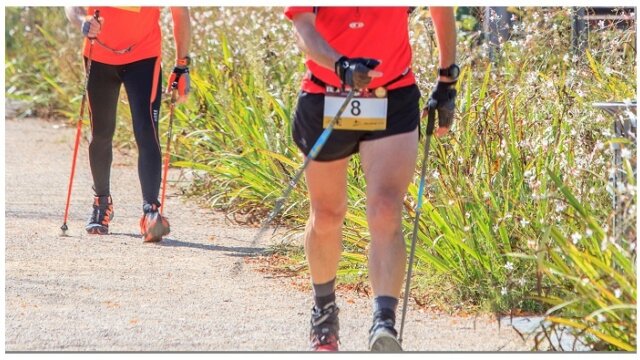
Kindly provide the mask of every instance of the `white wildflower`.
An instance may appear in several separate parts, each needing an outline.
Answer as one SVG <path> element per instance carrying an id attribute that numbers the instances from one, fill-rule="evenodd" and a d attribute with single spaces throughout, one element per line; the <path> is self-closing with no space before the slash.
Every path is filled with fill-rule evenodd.
<path id="1" fill-rule="evenodd" d="M 623 148 L 621 151 L 621 157 L 625 159 L 630 159 L 630 158 L 632 154 L 630 150 L 626 148 Z"/>
<path id="2" fill-rule="evenodd" d="M 537 242 L 534 240 L 531 239 L 527 241 L 527 247 L 532 250 L 535 250 L 537 247 Z"/>
<path id="3" fill-rule="evenodd" d="M 490 199 L 490 195 L 492 195 L 488 192 L 484 192 L 484 199 L 486 200 Z"/>
<path id="4" fill-rule="evenodd" d="M 617 287 L 614 291 L 614 294 L 616 298 L 620 298 L 622 294 L 622 290 L 618 288 Z"/>
<path id="5" fill-rule="evenodd" d="M 501 294 L 502 296 L 506 296 L 507 294 L 507 289 L 506 287 L 502 287 L 501 290 Z"/>
<path id="6" fill-rule="evenodd" d="M 604 20 L 600 20 L 599 22 L 598 20 L 598 25 L 600 29 L 604 29 L 605 25 L 605 24 Z"/>
<path id="7" fill-rule="evenodd" d="M 587 229 L 585 233 L 586 237 L 591 237 L 593 235 L 593 231 L 591 229 Z"/>
<path id="8" fill-rule="evenodd" d="M 520 221 L 521 226 L 524 227 L 528 226 L 530 223 L 526 218 L 522 218 Z"/>
<path id="9" fill-rule="evenodd" d="M 466 212 L 465 215 L 465 216 L 468 220 L 471 216 L 470 212 Z"/>
<path id="10" fill-rule="evenodd" d="M 504 266 L 505 269 L 509 271 L 512 271 L 514 268 L 513 264 L 510 262 L 508 260 Z"/>
<path id="11" fill-rule="evenodd" d="M 432 178 L 438 179 L 440 175 L 438 171 L 436 170 L 435 170 L 432 175 L 434 177 Z"/>
<path id="12" fill-rule="evenodd" d="M 571 236 L 572 241 L 574 245 L 578 243 L 582 238 L 582 236 L 578 233 L 573 233 Z"/>

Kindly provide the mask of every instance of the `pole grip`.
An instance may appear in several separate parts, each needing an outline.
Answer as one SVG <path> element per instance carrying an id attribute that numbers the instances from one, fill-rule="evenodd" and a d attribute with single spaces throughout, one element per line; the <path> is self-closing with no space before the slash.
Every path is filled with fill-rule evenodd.
<path id="1" fill-rule="evenodd" d="M 427 136 L 431 136 L 433 134 L 435 126 L 435 113 L 437 105 L 437 101 L 434 99 L 429 99 L 427 106 L 428 113 L 428 117 L 426 133 Z"/>

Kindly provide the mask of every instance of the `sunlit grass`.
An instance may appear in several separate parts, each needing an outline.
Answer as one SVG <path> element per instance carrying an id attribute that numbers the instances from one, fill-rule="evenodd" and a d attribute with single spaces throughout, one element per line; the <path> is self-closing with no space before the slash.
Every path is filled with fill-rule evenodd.
<path id="1" fill-rule="evenodd" d="M 627 224 L 635 224 L 636 195 L 635 179 L 629 175 L 629 186 L 614 189 L 608 184 L 612 166 L 611 144 L 618 143 L 625 149 L 624 168 L 628 175 L 636 158 L 636 144 L 614 136 L 612 120 L 590 105 L 594 102 L 637 99 L 635 29 L 619 29 L 613 24 L 596 25 L 590 32 L 588 51 L 583 54 L 571 53 L 569 8 L 520 8 L 509 38 L 501 44 L 499 62 L 491 63 L 476 31 L 461 32 L 457 57 L 464 70 L 458 85 L 458 115 L 451 135 L 433 142 L 417 246 L 414 295 L 455 309 L 468 308 L 504 313 L 514 309 L 548 314 L 550 322 L 570 326 L 594 348 L 628 350 L 636 348 L 635 225 L 622 234 L 613 235 L 611 193 L 616 192 L 626 203 Z M 261 220 L 274 204 L 303 160 L 289 133 L 305 59 L 296 47 L 291 26 L 279 8 L 193 8 L 193 98 L 176 111 L 172 165 L 198 172 L 191 191 L 215 208 L 252 215 L 255 223 Z M 32 9 L 28 11 L 7 10 L 7 30 L 14 33 L 7 43 L 6 88 L 7 97 L 32 101 L 34 111 L 75 118 L 81 92 L 80 38 L 66 26 L 61 9 Z M 348 193 L 350 205 L 344 229 L 345 248 L 340 266 L 341 279 L 366 280 L 368 233 L 364 206 L 365 186 L 357 155 L 350 166 Z M 433 86 L 437 53 L 430 23 L 425 11 L 417 10 L 411 20 L 414 67 L 424 100 Z M 309 209 L 304 179 L 300 181 L 277 220 L 291 227 L 288 238 L 299 237 Z M 408 242 L 412 228 L 418 181 L 418 169 L 405 201 L 404 231 Z M 130 121 L 127 106 L 120 106 L 119 137 L 130 140 Z M 173 59 L 171 36 L 165 36 L 165 79 Z M 170 34 L 170 14 L 163 12 L 164 34 Z M 29 22 L 30 32 L 19 31 Z"/>

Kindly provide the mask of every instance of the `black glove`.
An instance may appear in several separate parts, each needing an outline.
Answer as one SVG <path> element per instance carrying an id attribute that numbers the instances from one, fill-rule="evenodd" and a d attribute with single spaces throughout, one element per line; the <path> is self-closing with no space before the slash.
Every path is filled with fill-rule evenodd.
<path id="1" fill-rule="evenodd" d="M 175 83 L 175 87 L 181 100 L 182 101 L 186 100 L 187 95 L 190 93 L 190 84 L 189 67 L 181 67 L 175 66 L 170 76 L 166 92 L 171 93 Z"/>
<path id="2" fill-rule="evenodd" d="M 449 83 L 439 81 L 431 94 L 428 104 L 435 105 L 438 115 L 438 127 L 450 128 L 453 122 L 455 110 L 455 99 L 457 93 L 455 89 L 455 82 Z"/>
<path id="3" fill-rule="evenodd" d="M 368 72 L 378 66 L 380 62 L 378 60 L 367 58 L 349 58 L 343 55 L 335 64 L 335 72 L 338 76 L 343 84 L 358 89 L 364 89 L 371 82 L 372 78 L 368 76 Z"/>

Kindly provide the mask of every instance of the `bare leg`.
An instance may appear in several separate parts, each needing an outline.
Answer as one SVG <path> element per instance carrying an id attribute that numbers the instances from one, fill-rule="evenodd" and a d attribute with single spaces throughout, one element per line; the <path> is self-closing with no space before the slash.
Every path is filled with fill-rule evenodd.
<path id="1" fill-rule="evenodd" d="M 371 235 L 371 245 L 369 253 L 369 274 L 373 290 L 374 296 L 390 296 L 399 299 L 405 272 L 406 254 L 401 225 L 402 216 L 403 200 L 415 169 L 416 164 L 418 141 L 418 134 L 417 129 L 412 132 L 392 136 L 376 140 L 361 142 L 360 147 L 363 168 L 367 184 L 367 218 Z"/>
<path id="2" fill-rule="evenodd" d="M 305 250 L 310 270 L 312 282 L 317 285 L 328 282 L 335 278 L 342 248 L 342 226 L 347 208 L 346 188 L 347 184 L 347 170 L 349 158 L 328 162 L 311 161 L 305 172 L 306 179 L 309 192 L 311 209 L 305 232 Z"/>

